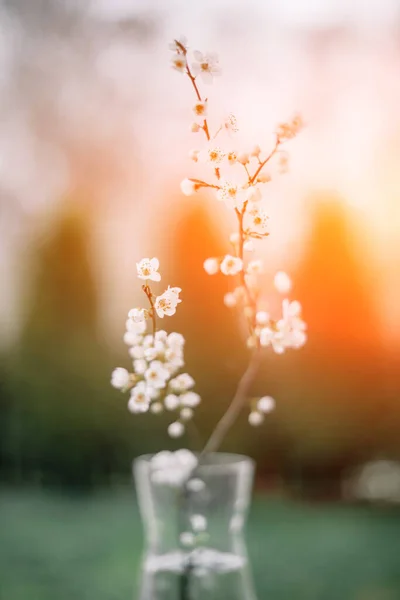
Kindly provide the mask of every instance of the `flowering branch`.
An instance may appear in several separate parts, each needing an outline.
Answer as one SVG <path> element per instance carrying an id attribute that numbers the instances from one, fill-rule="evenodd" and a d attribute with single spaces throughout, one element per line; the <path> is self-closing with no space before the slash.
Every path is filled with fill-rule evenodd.
<path id="1" fill-rule="evenodd" d="M 251 400 L 250 394 L 262 357 L 262 349 L 270 346 L 275 353 L 281 354 L 290 348 L 300 348 L 306 341 L 305 324 L 301 317 L 301 305 L 287 297 L 292 285 L 287 273 L 279 272 L 275 275 L 274 284 L 278 292 L 284 295 L 281 316 L 274 318 L 264 309 L 258 277 L 263 273 L 263 262 L 259 259 L 247 260 L 246 255 L 255 251 L 255 242 L 269 237 L 268 215 L 263 205 L 262 187 L 271 180 L 271 175 L 262 170 L 277 154 L 281 145 L 295 136 L 302 127 L 301 117 L 295 116 L 289 122 L 278 124 L 274 147 L 265 154 L 257 144 L 250 152 L 238 152 L 232 145 L 232 135 L 238 131 L 236 117 L 231 113 L 215 128 L 216 134 L 211 136 L 208 118 L 208 98 L 200 92 L 199 78 L 209 85 L 220 72 L 218 57 L 212 53 L 193 52 L 194 61 L 189 65 L 187 40 L 182 39 L 172 42 L 172 67 L 188 77 L 195 92 L 196 102 L 192 108 L 195 116 L 201 118 L 202 124 L 194 122 L 191 127 L 193 134 L 203 129 L 206 139 L 206 147 L 190 151 L 189 157 L 196 163 L 203 162 L 211 166 L 214 183 L 196 177 L 186 178 L 181 183 L 182 193 L 189 197 L 201 189 L 208 189 L 236 218 L 237 230 L 231 233 L 232 254 L 207 258 L 204 262 L 204 270 L 211 275 L 221 274 L 238 280 L 239 285 L 225 295 L 224 302 L 227 307 L 238 309 L 247 326 L 247 346 L 251 352 L 247 368 L 241 378 L 231 404 L 211 435 L 201 454 L 216 450 L 229 429 L 233 424 L 244 404 L 249 403 L 250 409 L 248 420 L 251 425 L 261 425 L 265 414 L 273 409 L 275 402 L 269 395 Z M 157 330 L 157 319 L 173 316 L 180 301 L 181 288 L 169 286 L 162 294 L 154 295 L 149 282 L 161 281 L 158 258 L 145 258 L 136 264 L 138 278 L 144 281 L 142 288 L 149 302 L 149 308 L 135 307 L 129 311 L 124 338 L 133 362 L 133 373 L 121 367 L 113 370 L 111 382 L 115 388 L 130 392 L 128 407 L 131 412 L 138 413 L 150 411 L 156 414 L 165 411 L 178 412 L 178 416 L 168 426 L 169 436 L 178 437 L 184 433 L 186 424 L 193 416 L 193 410 L 200 402 L 200 396 L 192 389 L 196 383 L 189 374 L 180 372 L 184 365 L 184 338 L 180 333 Z M 287 161 L 286 154 L 280 153 L 280 166 L 285 169 Z M 147 321 L 152 321 L 152 334 L 147 334 Z M 230 177 L 238 166 L 241 177 Z M 222 147 L 214 143 L 218 135 L 221 140 Z M 231 173 L 225 177 L 225 166 Z M 224 133 L 228 139 L 223 142 Z"/>

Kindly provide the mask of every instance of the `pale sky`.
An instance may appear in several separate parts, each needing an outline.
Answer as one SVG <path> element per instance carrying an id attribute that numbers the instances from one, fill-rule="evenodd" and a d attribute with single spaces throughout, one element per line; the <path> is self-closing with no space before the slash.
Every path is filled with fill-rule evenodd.
<path id="1" fill-rule="evenodd" d="M 256 143 L 268 146 L 275 123 L 301 110 L 308 127 L 291 149 L 291 173 L 271 188 L 274 198 L 269 216 L 278 236 L 271 236 L 269 248 L 276 262 L 290 260 L 288 253 L 307 227 L 306 194 L 315 189 L 334 189 L 342 195 L 353 209 L 360 211 L 376 262 L 382 261 L 388 274 L 384 295 L 390 327 L 400 320 L 398 304 L 400 247 L 398 242 L 400 177 L 397 159 L 400 153 L 400 94 L 398 25 L 400 21 L 400 3 L 396 0 L 264 0 L 230 1 L 146 0 L 92 0 L 83 10 L 81 2 L 54 0 L 54 6 L 79 7 L 78 25 L 70 31 L 68 17 L 49 12 L 44 21 L 35 14 L 35 4 L 16 0 L 14 11 L 0 10 L 0 183 L 2 217 L 0 275 L 5 290 L 0 299 L 0 326 L 13 332 L 18 322 L 18 254 L 39 216 L 67 192 L 77 170 L 88 168 L 79 156 L 83 148 L 93 160 L 91 167 L 98 177 L 106 228 L 98 223 L 98 246 L 104 268 L 102 283 L 109 318 L 122 309 L 133 286 L 123 275 L 126 257 L 149 252 L 145 225 L 157 219 L 157 205 L 162 202 L 165 183 L 177 186 L 192 166 L 186 156 L 194 142 L 189 130 L 191 97 L 185 81 L 169 69 L 168 41 L 183 32 L 196 49 L 218 51 L 224 74 L 209 93 L 216 119 L 227 111 L 236 113 L 241 129 L 238 140 L 247 147 Z M 149 24 L 149 41 L 105 27 L 138 15 Z M 104 176 L 104 159 L 119 167 L 122 173 L 109 182 Z M 142 227 L 132 236 L 133 217 L 141 219 Z M 70 147 L 77 162 L 71 164 Z"/>

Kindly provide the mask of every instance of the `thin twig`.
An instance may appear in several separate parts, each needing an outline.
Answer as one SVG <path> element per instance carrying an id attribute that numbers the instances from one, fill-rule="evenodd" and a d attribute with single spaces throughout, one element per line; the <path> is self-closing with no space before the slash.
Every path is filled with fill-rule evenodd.
<path id="1" fill-rule="evenodd" d="M 273 149 L 266 159 L 262 161 L 253 176 L 250 178 L 249 183 L 252 184 L 255 182 L 256 178 L 263 168 L 275 154 L 281 142 L 280 138 L 277 135 L 275 145 Z"/>

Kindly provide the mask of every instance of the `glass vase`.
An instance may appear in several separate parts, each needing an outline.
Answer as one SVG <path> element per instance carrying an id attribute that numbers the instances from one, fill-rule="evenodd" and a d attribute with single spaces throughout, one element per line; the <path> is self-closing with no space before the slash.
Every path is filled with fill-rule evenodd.
<path id="1" fill-rule="evenodd" d="M 220 453 L 210 454 L 198 464 L 194 455 L 187 451 L 181 450 L 174 453 L 161 453 L 155 457 L 148 455 L 138 458 L 134 463 L 134 472 L 139 508 L 144 526 L 145 542 L 139 600 L 255 600 L 244 538 L 244 527 L 251 498 L 254 468 L 254 462 L 246 456 Z"/>

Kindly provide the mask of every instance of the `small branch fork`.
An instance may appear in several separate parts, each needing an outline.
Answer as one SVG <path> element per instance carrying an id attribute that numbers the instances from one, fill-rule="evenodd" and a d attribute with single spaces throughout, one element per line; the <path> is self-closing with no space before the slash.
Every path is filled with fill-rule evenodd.
<path id="1" fill-rule="evenodd" d="M 154 307 L 153 296 L 152 292 L 149 285 L 147 283 L 142 286 L 142 289 L 147 297 L 150 305 L 149 315 L 151 316 L 152 322 L 153 332 L 153 336 L 155 335 L 156 331 L 156 312 Z"/>

